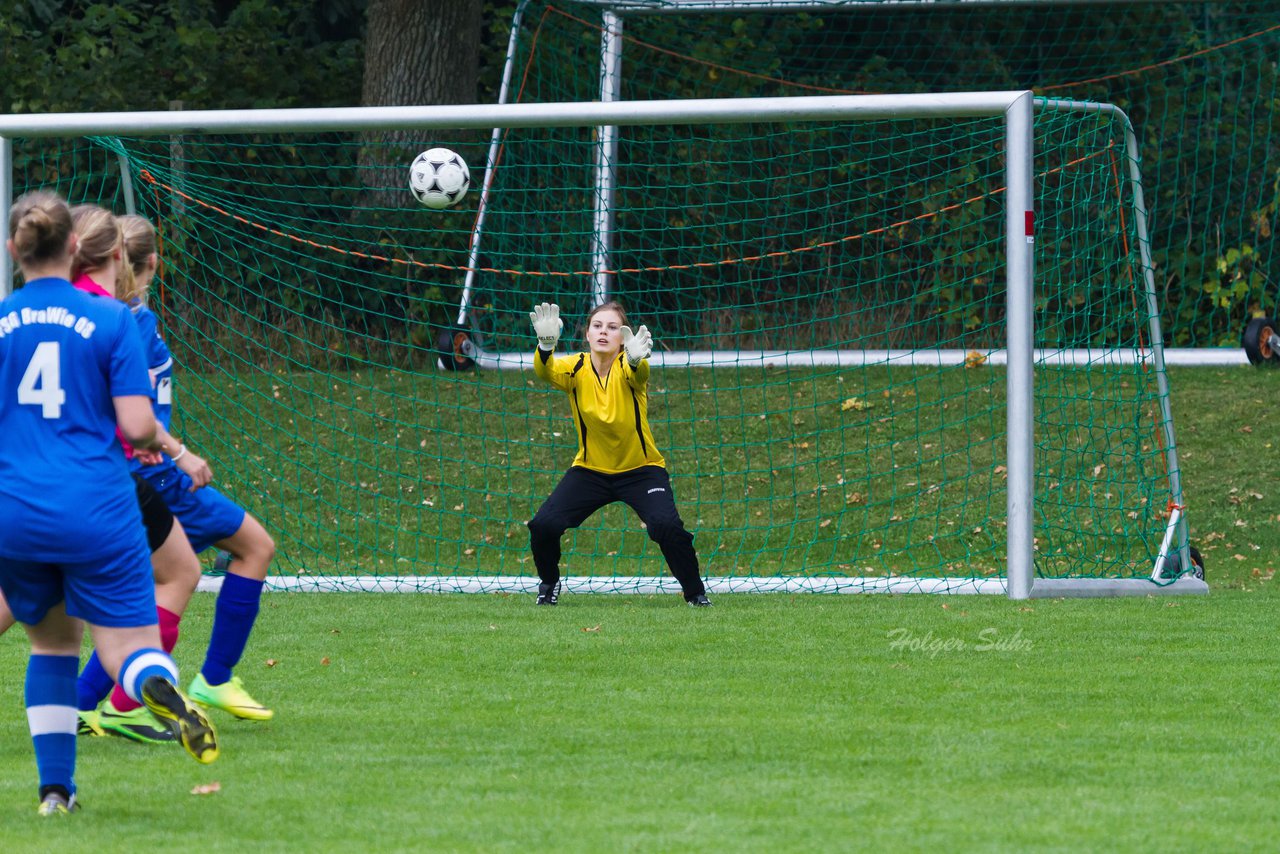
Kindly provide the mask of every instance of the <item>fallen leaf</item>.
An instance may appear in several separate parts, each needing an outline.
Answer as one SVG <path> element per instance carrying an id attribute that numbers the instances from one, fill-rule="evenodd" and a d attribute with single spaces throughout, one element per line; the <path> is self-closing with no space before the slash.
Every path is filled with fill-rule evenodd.
<path id="1" fill-rule="evenodd" d="M 279 662 L 275 659 L 267 659 L 265 662 L 266 666 L 273 667 Z"/>
<path id="2" fill-rule="evenodd" d="M 219 792 L 221 788 L 219 781 L 214 781 L 209 783 L 196 785 L 190 792 L 194 795 L 205 795 Z"/>
<path id="3" fill-rule="evenodd" d="M 602 625 L 598 624 L 592 627 L 583 627 L 582 630 L 584 632 L 601 632 L 601 626 Z"/>
<path id="4" fill-rule="evenodd" d="M 329 657 L 326 656 L 321 659 L 320 663 L 324 666 L 328 666 L 331 662 Z"/>

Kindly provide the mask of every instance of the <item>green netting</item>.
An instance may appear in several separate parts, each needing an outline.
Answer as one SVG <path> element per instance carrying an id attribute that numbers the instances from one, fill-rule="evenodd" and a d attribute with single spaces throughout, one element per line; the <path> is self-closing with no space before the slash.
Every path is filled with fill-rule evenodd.
<path id="1" fill-rule="evenodd" d="M 442 371 L 438 366 L 460 308 L 487 142 L 472 132 L 396 140 L 347 133 L 90 140 L 87 144 L 18 141 L 16 189 L 42 184 L 123 209 L 122 157 L 140 211 L 160 223 L 166 267 L 152 300 L 177 360 L 178 432 L 214 462 L 221 486 L 262 518 L 279 542 L 279 572 L 342 579 L 358 574 L 431 577 L 533 578 L 524 525 L 573 457 L 575 440 L 565 399 L 513 365 L 533 351 L 527 313 L 534 301 L 557 300 L 568 317 L 565 342 L 577 342 L 593 295 L 596 129 L 557 128 L 503 132 L 464 332 L 484 353 L 479 371 Z M 965 119 L 671 126 L 621 129 L 608 286 L 658 339 L 650 417 L 707 575 L 741 580 L 778 578 L 951 579 L 954 590 L 1005 571 L 1004 130 L 996 119 Z M 1151 572 L 1173 499 L 1157 373 L 1139 358 L 1152 345 L 1143 274 L 1153 274 L 1163 321 L 1176 344 L 1233 344 L 1249 308 L 1265 307 L 1274 194 L 1272 61 L 1280 16 L 1269 3 L 1024 8 L 850 13 L 627 17 L 623 98 L 1034 88 L 1051 96 L 1116 101 L 1137 120 L 1155 269 L 1143 268 L 1122 128 L 1110 114 L 1061 110 L 1042 99 L 1036 113 L 1036 571 L 1044 577 L 1144 577 Z M 519 101 L 596 99 L 600 10 L 588 5 L 530 6 L 514 64 Z M 660 555 L 626 507 L 612 506 L 566 537 L 564 574 L 630 590 L 666 574 Z M 433 144 L 455 148 L 473 165 L 473 190 L 460 208 L 436 213 L 414 206 L 403 186 L 411 156 Z"/>
<path id="2" fill-rule="evenodd" d="M 1280 119 L 1276 56 L 1280 54 L 1280 5 L 1272 0 L 1244 2 L 1053 2 L 950 4 L 845 3 L 820 13 L 762 9 L 716 13 L 672 12 L 681 2 L 642 4 L 661 15 L 634 10 L 623 15 L 621 97 L 627 99 L 901 93 L 1032 89 L 1043 96 L 1113 103 L 1128 112 L 1138 130 L 1151 224 L 1153 254 L 1168 344 L 1177 347 L 1239 347 L 1242 329 L 1253 314 L 1277 315 L 1275 219 L 1280 208 Z M 523 14 L 524 26 L 513 61 L 512 100 L 527 102 L 582 101 L 600 98 L 598 73 L 603 14 L 597 4 L 533 0 Z"/>
<path id="3" fill-rule="evenodd" d="M 743 580 L 783 578 L 951 579 L 954 586 L 1003 574 L 1005 542 L 1005 374 L 997 359 L 1005 341 L 1003 121 L 967 118 L 783 125 L 764 123 L 628 129 L 619 148 L 613 291 L 654 332 L 660 353 L 651 385 L 651 420 L 708 576 Z M 379 189 L 402 182 L 410 156 L 351 134 L 96 140 L 21 157 L 19 186 L 41 183 L 122 206 L 119 163 L 125 161 L 139 211 L 160 223 L 165 268 L 152 300 L 177 360 L 177 432 L 214 462 L 222 487 L 262 518 L 277 538 L 281 572 L 338 579 L 361 574 L 418 577 L 533 577 L 524 524 L 572 458 L 576 444 L 566 400 L 523 370 L 501 369 L 532 355 L 527 313 L 534 301 L 557 300 L 570 318 L 564 340 L 576 343 L 591 296 L 592 130 L 511 131 L 494 179 L 468 333 L 485 350 L 479 371 L 440 371 L 437 338 L 457 313 L 476 209 L 475 192 L 460 209 L 438 212 L 405 205 L 408 192 Z M 1055 110 L 1045 101 L 1036 118 L 1038 346 L 1089 349 L 1080 365 L 1060 368 L 1047 352 L 1037 376 L 1037 571 L 1052 576 L 1143 577 L 1151 572 L 1171 494 L 1159 437 L 1161 418 L 1154 372 L 1141 363 L 1118 364 L 1112 357 L 1150 344 L 1121 125 L 1109 114 Z M 566 537 L 564 573 L 631 590 L 666 574 L 661 557 L 627 509 L 617 504 Z M 465 136 L 411 141 L 409 150 L 447 144 L 479 164 L 484 150 Z"/>

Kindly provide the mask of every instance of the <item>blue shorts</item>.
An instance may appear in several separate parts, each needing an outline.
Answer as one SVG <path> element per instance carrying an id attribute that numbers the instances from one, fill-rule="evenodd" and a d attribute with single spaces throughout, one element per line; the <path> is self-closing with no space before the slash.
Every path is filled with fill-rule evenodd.
<path id="1" fill-rule="evenodd" d="M 155 488 L 174 515 L 180 521 L 195 552 L 199 553 L 237 533 L 244 522 L 246 511 L 212 487 L 206 486 L 191 492 L 192 479 L 175 466 L 156 476 L 150 476 L 144 467 L 140 472 Z"/>
<path id="2" fill-rule="evenodd" d="M 0 587 L 15 618 L 24 624 L 35 625 L 42 621 L 50 609 L 65 600 L 67 613 L 93 625 L 117 628 L 131 628 L 157 624 L 157 615 L 150 552 L 143 527 L 137 526 L 135 541 L 106 557 L 84 562 L 40 562 L 0 557 Z"/>

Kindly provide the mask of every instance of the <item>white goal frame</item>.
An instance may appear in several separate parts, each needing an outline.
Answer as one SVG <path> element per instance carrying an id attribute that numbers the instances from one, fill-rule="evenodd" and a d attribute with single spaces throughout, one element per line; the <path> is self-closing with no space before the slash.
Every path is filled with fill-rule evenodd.
<path id="1" fill-rule="evenodd" d="M 1002 578 L 709 578 L 710 590 L 777 590 L 1004 593 L 1014 600 L 1038 596 L 1105 596 L 1208 592 L 1203 580 L 1185 577 L 1164 585 L 1148 579 L 1036 578 L 1034 568 L 1033 253 L 1034 235 L 1026 231 L 1033 220 L 1033 93 L 1027 90 L 966 93 L 608 102 L 169 112 L 78 113 L 0 116 L 0 224 L 6 234 L 13 192 L 12 147 L 14 138 L 311 131 L 347 131 L 559 127 L 606 127 L 697 123 L 787 122 L 925 118 L 997 117 L 1005 123 L 1006 238 L 1007 490 L 1006 576 Z M 404 589 L 472 590 L 528 589 L 533 580 L 522 577 L 369 577 L 273 579 L 273 586 L 294 589 Z M 1170 520 L 1153 578 L 1157 575 L 1176 538 L 1183 566 L 1190 566 L 1184 523 L 1176 511 Z M 1173 498 L 1181 506 L 1181 491 L 1166 390 L 1161 387 Z M 604 582 L 618 590 L 622 578 L 565 578 L 565 590 L 592 590 Z M 1157 312 L 1152 311 L 1152 357 L 1164 383 L 1163 350 Z M 668 579 L 627 579 L 627 590 L 670 589 Z M 0 264 L 0 297 L 5 295 L 13 276 L 7 252 Z M 1067 109 L 1101 109 L 1105 106 L 1062 103 Z M 1156 305 L 1148 264 L 1147 299 Z M 1144 217 L 1139 242 L 1146 248 Z M 1131 153 L 1132 169 L 1136 169 L 1136 147 Z"/>

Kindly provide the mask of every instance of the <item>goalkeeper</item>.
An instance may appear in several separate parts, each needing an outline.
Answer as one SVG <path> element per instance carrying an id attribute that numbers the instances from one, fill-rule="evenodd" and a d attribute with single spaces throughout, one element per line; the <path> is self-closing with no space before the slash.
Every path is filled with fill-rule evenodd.
<path id="1" fill-rule="evenodd" d="M 556 605 L 559 585 L 560 538 L 567 529 L 576 528 L 598 509 L 619 500 L 631 507 L 645 524 L 649 537 L 658 544 L 689 605 L 709 606 L 693 542 L 676 509 L 669 476 L 664 459 L 654 443 L 647 417 L 647 385 L 650 373 L 651 334 L 645 325 L 632 332 L 620 303 L 607 302 L 594 308 L 586 320 L 587 351 L 558 357 L 553 353 L 563 327 L 558 305 L 543 302 L 529 314 L 539 343 L 534 359 L 535 374 L 568 395 L 578 438 L 578 451 L 568 471 L 528 524 L 532 554 L 539 577 L 537 605 Z"/>

